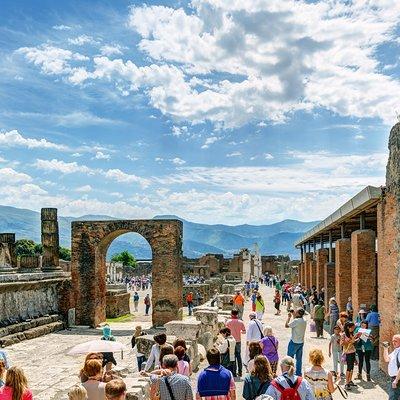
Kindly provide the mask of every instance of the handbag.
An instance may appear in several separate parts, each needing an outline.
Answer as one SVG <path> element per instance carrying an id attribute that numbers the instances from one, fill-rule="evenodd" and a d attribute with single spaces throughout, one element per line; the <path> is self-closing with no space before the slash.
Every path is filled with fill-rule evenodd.
<path id="1" fill-rule="evenodd" d="M 161 400 L 160 385 L 160 381 L 158 378 L 157 381 L 153 384 L 150 387 L 150 400 Z"/>
<path id="2" fill-rule="evenodd" d="M 309 328 L 311 333 L 315 333 L 316 331 L 316 325 L 314 321 L 311 321 L 309 325 Z"/>

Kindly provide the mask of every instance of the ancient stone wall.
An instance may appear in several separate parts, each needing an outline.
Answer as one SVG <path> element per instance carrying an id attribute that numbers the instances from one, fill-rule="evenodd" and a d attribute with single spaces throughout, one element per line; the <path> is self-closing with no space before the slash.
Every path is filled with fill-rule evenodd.
<path id="1" fill-rule="evenodd" d="M 77 323 L 96 326 L 105 320 L 106 298 L 106 272 L 105 259 L 108 247 L 115 238 L 125 233 L 134 232 L 141 234 L 149 243 L 152 249 L 153 258 L 152 279 L 152 317 L 153 325 L 157 326 L 162 325 L 171 320 L 182 319 L 182 277 L 182 235 L 183 225 L 181 221 L 175 220 L 115 220 L 111 221 L 77 221 L 72 223 L 72 269 L 71 273 L 74 286 Z"/>

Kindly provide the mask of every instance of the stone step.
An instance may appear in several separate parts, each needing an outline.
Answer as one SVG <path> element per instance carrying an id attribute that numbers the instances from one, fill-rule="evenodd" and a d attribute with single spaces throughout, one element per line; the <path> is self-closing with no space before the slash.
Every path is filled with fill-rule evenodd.
<path id="1" fill-rule="evenodd" d="M 39 337 L 47 334 L 65 329 L 65 325 L 63 321 L 57 320 L 59 321 L 52 322 L 34 327 L 33 328 L 14 333 L 0 338 L 0 347 L 4 347 L 12 345 L 18 343 L 22 341 L 31 339 Z"/>
<path id="2" fill-rule="evenodd" d="M 62 317 L 58 314 L 52 314 L 50 315 L 36 318 L 32 319 L 22 322 L 8 325 L 4 327 L 0 328 L 0 338 L 25 331 L 34 328 L 44 325 L 59 321 L 62 321 Z"/>

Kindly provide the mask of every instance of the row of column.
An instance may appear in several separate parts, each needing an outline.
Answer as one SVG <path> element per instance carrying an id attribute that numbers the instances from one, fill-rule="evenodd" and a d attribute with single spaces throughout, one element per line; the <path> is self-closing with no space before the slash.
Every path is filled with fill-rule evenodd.
<path id="1" fill-rule="evenodd" d="M 376 304 L 377 298 L 377 276 L 375 240 L 375 232 L 366 228 L 352 232 L 351 238 L 343 238 L 336 241 L 334 248 L 332 244 L 328 250 L 322 247 L 316 251 L 314 244 L 314 251 L 310 252 L 311 246 L 308 246 L 308 250 L 302 248 L 302 257 L 299 269 L 299 281 L 306 289 L 314 286 L 319 290 L 324 288 L 326 305 L 331 297 L 335 297 L 340 309 L 344 310 L 349 297 L 352 297 L 353 307 L 357 311 L 361 308 L 368 308 L 372 304 Z"/>

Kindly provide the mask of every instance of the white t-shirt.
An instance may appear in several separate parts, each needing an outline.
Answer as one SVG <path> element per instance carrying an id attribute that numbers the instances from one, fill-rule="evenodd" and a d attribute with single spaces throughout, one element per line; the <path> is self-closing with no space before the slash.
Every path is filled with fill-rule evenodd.
<path id="1" fill-rule="evenodd" d="M 253 341 L 260 341 L 262 338 L 263 327 L 262 322 L 256 319 L 252 319 L 249 323 L 246 335 L 246 340 L 250 342 Z"/>
<path id="2" fill-rule="evenodd" d="M 388 374 L 392 377 L 395 377 L 397 374 L 398 370 L 397 363 L 397 358 L 399 362 L 400 365 L 400 358 L 399 351 L 400 353 L 400 348 L 395 348 L 394 351 L 389 354 Z"/>
<path id="3" fill-rule="evenodd" d="M 306 327 L 306 321 L 302 318 L 294 318 L 289 324 L 289 326 L 292 330 L 292 335 L 291 340 L 295 343 L 299 344 L 304 343 L 304 339 Z"/>

